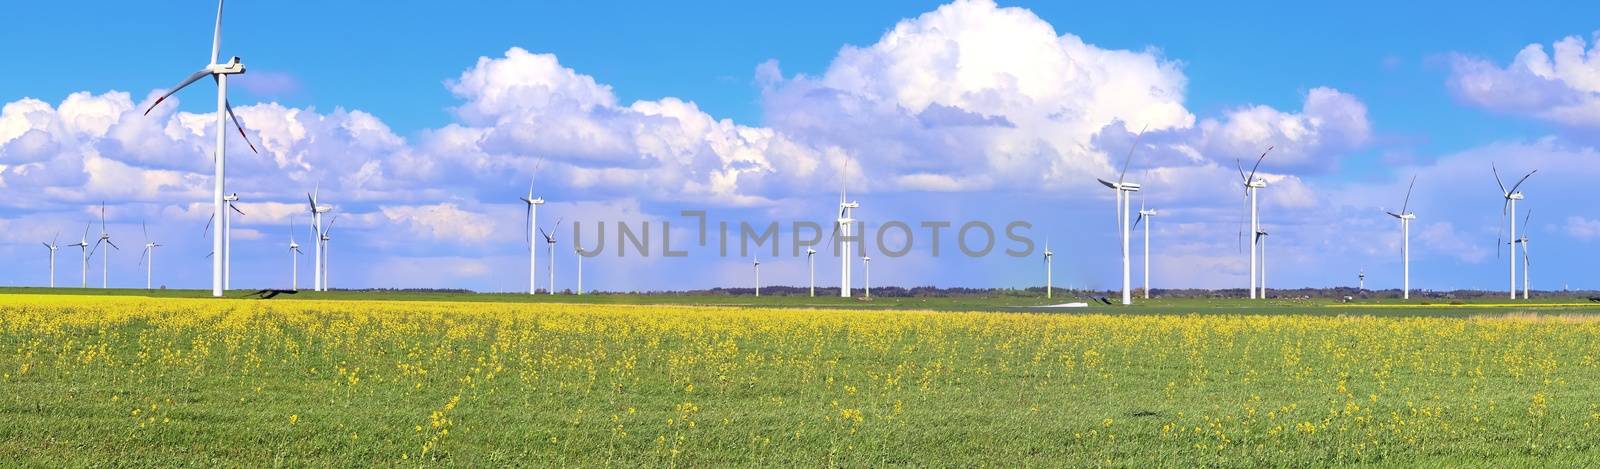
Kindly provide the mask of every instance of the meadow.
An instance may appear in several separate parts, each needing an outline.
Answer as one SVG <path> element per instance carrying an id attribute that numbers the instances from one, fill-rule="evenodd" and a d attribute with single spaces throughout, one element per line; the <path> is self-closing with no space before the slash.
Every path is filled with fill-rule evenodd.
<path id="1" fill-rule="evenodd" d="M 148 465 L 795 466 L 1014 466 L 1463 465 L 1600 464 L 1600 318 L 1577 314 L 1509 313 L 1490 308 L 1449 317 L 1369 315 L 1358 307 L 1317 314 L 1152 314 L 957 312 L 664 305 L 322 300 L 278 301 L 12 294 L 0 299 L 0 460 L 23 465 Z"/>

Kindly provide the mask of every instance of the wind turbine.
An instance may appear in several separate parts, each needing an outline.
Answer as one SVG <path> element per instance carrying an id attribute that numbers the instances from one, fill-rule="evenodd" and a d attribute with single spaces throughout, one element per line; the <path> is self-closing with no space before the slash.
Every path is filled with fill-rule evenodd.
<path id="1" fill-rule="evenodd" d="M 43 243 L 49 251 L 49 284 L 50 288 L 55 288 L 55 274 L 56 256 L 58 249 L 59 231 L 50 243 Z"/>
<path id="2" fill-rule="evenodd" d="M 1150 241 L 1150 223 L 1145 221 L 1144 225 L 1143 286 L 1143 295 L 1144 299 L 1149 299 L 1150 291 L 1149 273 L 1150 251 L 1149 243 Z M 1138 217 L 1133 224 L 1136 229 L 1143 220 L 1153 217 L 1157 214 L 1156 210 L 1145 208 L 1144 193 L 1141 191 L 1141 207 L 1138 213 Z"/>
<path id="3" fill-rule="evenodd" d="M 584 253 L 581 247 L 577 246 L 577 241 L 575 241 L 575 252 L 577 259 L 577 283 L 576 294 L 580 296 L 583 294 L 582 277 L 583 279 L 582 268 Z"/>
<path id="4" fill-rule="evenodd" d="M 1141 138 L 1147 127 L 1136 136 L 1125 157 L 1123 165 L 1116 182 L 1112 182 L 1102 179 L 1096 179 L 1102 184 L 1116 192 L 1116 220 L 1118 233 L 1121 238 L 1122 260 L 1122 305 L 1131 305 L 1131 265 L 1129 257 L 1129 243 L 1128 210 L 1132 192 L 1141 191 L 1141 187 L 1138 183 L 1128 182 L 1124 180 L 1128 166 Z"/>
<path id="5" fill-rule="evenodd" d="M 69 247 L 80 247 L 82 256 L 81 283 L 81 288 L 87 288 L 87 274 L 90 252 L 89 245 L 87 242 L 87 235 L 90 229 L 90 225 L 86 224 L 85 231 L 81 238 L 79 243 L 69 245 Z"/>
<path id="6" fill-rule="evenodd" d="M 1259 189 L 1265 188 L 1267 184 L 1266 180 L 1256 177 L 1257 170 L 1264 158 L 1274 147 L 1269 146 L 1260 156 L 1247 177 L 1242 168 L 1242 164 L 1236 158 L 1236 166 L 1239 171 L 1244 189 L 1245 196 L 1248 200 L 1250 215 L 1251 232 L 1258 235 L 1252 235 L 1250 259 L 1251 268 L 1250 279 L 1251 284 L 1249 298 L 1254 299 L 1258 298 L 1258 267 L 1265 264 L 1257 259 L 1260 252 L 1258 245 L 1260 226 L 1258 215 L 1257 193 Z M 1265 296 L 1263 291 L 1261 298 Z"/>
<path id="7" fill-rule="evenodd" d="M 536 179 L 538 168 L 542 165 L 542 161 L 537 162 L 534 171 L 533 177 L 530 178 L 530 184 L 527 196 L 520 198 L 526 205 L 526 238 L 529 248 L 530 261 L 529 268 L 529 295 L 536 295 L 536 270 L 537 246 L 533 237 L 536 224 L 537 207 L 545 203 L 543 197 L 535 198 L 533 194 L 534 183 Z"/>
<path id="8" fill-rule="evenodd" d="M 324 229 L 320 233 L 318 241 L 320 246 L 320 264 L 319 268 L 320 274 L 320 291 L 328 291 L 329 276 L 328 265 L 329 244 L 331 228 L 338 218 L 338 214 L 335 214 Z"/>
<path id="9" fill-rule="evenodd" d="M 1530 177 L 1538 170 L 1530 171 L 1508 190 L 1503 184 L 1498 175 L 1497 167 L 1491 162 L 1491 167 L 1497 183 L 1505 200 L 1503 204 L 1503 216 L 1507 218 L 1510 228 L 1510 239 L 1513 240 L 1511 256 L 1509 256 L 1510 284 L 1510 299 L 1517 299 L 1516 254 L 1514 242 L 1517 238 L 1515 218 L 1516 208 L 1516 201 L 1524 199 L 1524 195 L 1516 190 Z"/>
<path id="10" fill-rule="evenodd" d="M 143 264 L 147 269 L 147 276 L 146 289 L 152 289 L 152 278 L 154 249 L 163 246 L 150 240 L 146 224 L 141 221 L 141 228 L 146 240 L 139 264 Z"/>
<path id="11" fill-rule="evenodd" d="M 102 202 L 101 211 L 102 230 L 99 239 L 93 249 L 97 249 L 100 244 L 105 244 L 116 250 L 121 250 L 112 241 L 106 227 L 105 214 L 105 204 Z M 108 288 L 109 282 L 109 252 L 103 257 L 102 288 Z M 92 256 L 94 250 L 92 249 L 88 255 Z"/>
<path id="12" fill-rule="evenodd" d="M 1409 223 L 1416 218 L 1415 214 L 1407 211 L 1410 196 L 1417 176 L 1414 175 L 1410 184 L 1400 212 L 1386 212 L 1391 216 L 1399 220 L 1401 224 L 1403 240 L 1403 299 L 1409 299 Z"/>
<path id="13" fill-rule="evenodd" d="M 1269 234 L 1264 231 L 1257 231 L 1255 237 L 1258 250 L 1260 254 L 1260 282 L 1259 284 L 1260 298 L 1264 299 L 1267 297 L 1266 288 L 1267 279 L 1266 270 L 1265 240 Z"/>
<path id="14" fill-rule="evenodd" d="M 755 297 L 760 297 L 760 290 L 761 286 L 760 277 L 760 271 L 759 266 L 761 264 L 758 257 L 753 258 L 754 280 L 754 293 Z"/>
<path id="15" fill-rule="evenodd" d="M 864 272 L 864 298 L 870 300 L 871 296 L 870 295 L 870 266 L 871 256 L 863 256 Z"/>
<path id="16" fill-rule="evenodd" d="M 325 287 L 324 275 L 325 261 L 324 249 L 325 245 L 324 228 L 322 222 L 322 215 L 332 210 L 331 206 L 318 204 L 318 197 L 320 190 L 320 184 L 318 184 L 312 193 L 308 193 L 308 208 L 311 212 L 313 224 L 311 228 L 314 239 L 313 281 L 314 279 L 313 291 L 323 291 Z"/>
<path id="17" fill-rule="evenodd" d="M 851 297 L 851 265 L 850 257 L 852 256 L 851 241 L 861 242 L 851 237 L 851 225 L 857 225 L 861 223 L 853 217 L 853 211 L 861 206 L 858 202 L 851 201 L 847 202 L 846 189 L 846 183 L 848 172 L 849 159 L 847 156 L 841 169 L 839 210 L 834 226 L 833 237 L 836 241 L 836 245 L 841 249 L 841 271 L 840 294 L 843 299 Z"/>
<path id="18" fill-rule="evenodd" d="M 295 227 L 294 226 L 294 220 L 291 216 L 290 237 L 290 242 L 288 246 L 291 256 L 291 291 L 298 291 L 298 256 L 304 255 L 294 236 Z"/>
<path id="19" fill-rule="evenodd" d="M 1049 247 L 1049 242 L 1047 238 L 1047 242 L 1043 254 L 1043 260 L 1045 265 L 1047 282 L 1046 283 L 1046 293 L 1047 299 L 1053 298 L 1053 252 Z"/>
<path id="20" fill-rule="evenodd" d="M 231 222 L 232 214 L 225 210 L 223 213 L 223 219 L 219 233 L 223 238 L 223 264 L 224 268 L 223 287 L 225 291 L 231 289 Z M 236 202 L 240 199 L 237 193 L 233 193 L 223 198 L 227 207 L 241 216 L 246 214 L 236 206 Z"/>
<path id="21" fill-rule="evenodd" d="M 1529 218 L 1531 218 L 1531 209 L 1525 213 L 1523 226 L 1524 232 L 1521 237 L 1516 241 L 1522 245 L 1523 261 L 1523 290 L 1522 299 L 1530 299 L 1530 268 L 1531 266 L 1529 256 L 1529 239 L 1526 232 L 1528 226 Z"/>
<path id="22" fill-rule="evenodd" d="M 555 286 L 554 255 L 554 249 L 557 242 L 556 237 L 550 233 L 545 233 L 543 229 L 539 227 L 539 232 L 543 237 L 547 245 L 547 254 L 550 258 L 547 262 L 547 266 L 549 281 L 547 286 L 548 294 L 552 295 L 556 294 Z M 558 230 L 562 220 L 559 218 L 557 224 L 553 227 L 552 231 Z"/>
<path id="23" fill-rule="evenodd" d="M 815 285 L 814 262 L 814 256 L 817 252 L 812 248 L 808 248 L 807 251 L 809 290 L 810 297 L 815 297 Z"/>
<path id="24" fill-rule="evenodd" d="M 217 100 L 214 168 L 213 217 L 224 217 L 225 161 L 225 134 L 226 122 L 231 118 L 240 135 L 255 153 L 255 147 L 249 141 L 227 98 L 227 76 L 245 73 L 245 66 L 236 55 L 225 63 L 218 63 L 220 44 L 220 28 L 224 1 L 219 0 L 209 64 L 186 78 L 152 103 L 145 112 L 146 116 L 160 103 L 180 90 L 206 76 L 212 77 L 217 85 Z M 213 253 L 224 253 L 212 258 L 212 297 L 221 297 L 225 288 L 225 258 L 224 236 L 213 237 Z"/>
<path id="25" fill-rule="evenodd" d="M 1358 272 L 1358 291 L 1365 291 L 1364 285 L 1365 273 L 1364 275 L 1364 269 Z"/>

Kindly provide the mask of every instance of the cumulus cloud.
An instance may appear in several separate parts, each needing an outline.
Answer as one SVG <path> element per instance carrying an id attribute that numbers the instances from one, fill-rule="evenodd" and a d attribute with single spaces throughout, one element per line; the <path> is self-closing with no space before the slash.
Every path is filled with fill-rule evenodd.
<path id="1" fill-rule="evenodd" d="M 861 160 L 864 172 L 879 183 L 872 190 L 957 191 L 1028 188 L 1042 193 L 1091 187 L 1089 175 L 1113 174 L 1138 129 L 1148 129 L 1148 167 L 1203 165 L 1232 167 L 1232 159 L 1275 144 L 1280 150 L 1268 170 L 1320 170 L 1333 167 L 1338 155 L 1367 143 L 1370 131 L 1365 105 L 1355 97 L 1330 88 L 1313 88 L 1298 114 L 1259 105 L 1235 109 L 1220 117 L 1197 119 L 1183 104 L 1187 80 L 1179 62 L 1165 58 L 1156 48 L 1134 51 L 1101 48 L 1069 33 L 1060 33 L 1025 8 L 1001 8 L 987 0 L 961 0 L 899 23 L 870 47 L 845 46 L 821 75 L 786 77 L 773 60 L 758 66 L 756 79 L 763 84 L 765 117 L 769 126 L 802 142 L 838 147 Z"/>
<path id="2" fill-rule="evenodd" d="M 1600 220 L 1592 219 L 1575 215 L 1566 217 L 1564 229 L 1568 235 L 1574 238 L 1586 241 L 1600 237 Z"/>
<path id="3" fill-rule="evenodd" d="M 1527 116 L 1567 126 L 1582 127 L 1600 126 L 1600 51 L 1582 37 L 1569 36 L 1555 42 L 1548 51 L 1542 44 L 1529 44 L 1517 53 L 1510 64 L 1502 68 L 1488 59 L 1457 54 L 1451 58 L 1452 72 L 1448 80 L 1449 87 L 1457 97 L 1469 103 L 1495 111 Z M 1591 36 L 1591 41 L 1600 36 Z"/>

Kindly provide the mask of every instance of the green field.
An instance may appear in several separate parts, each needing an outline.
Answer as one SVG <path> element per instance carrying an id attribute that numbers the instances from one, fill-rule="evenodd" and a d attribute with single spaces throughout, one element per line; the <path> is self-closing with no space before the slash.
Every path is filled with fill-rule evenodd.
<path id="1" fill-rule="evenodd" d="M 1580 306 L 1356 305 L 1179 301 L 1090 311 L 1007 312 L 1015 299 L 928 299 L 935 306 L 984 312 L 920 311 L 912 298 L 867 302 L 789 298 L 585 296 L 595 304 L 553 303 L 580 297 L 395 294 L 380 302 L 368 294 L 334 292 L 268 300 L 180 298 L 202 292 L 158 292 L 166 297 L 22 294 L 13 290 L 0 300 L 0 458 L 8 465 L 348 466 L 353 465 L 572 466 L 1294 466 L 1363 464 L 1389 466 L 1595 466 L 1600 454 L 1600 321 Z M 667 299 L 681 304 L 622 304 Z"/>

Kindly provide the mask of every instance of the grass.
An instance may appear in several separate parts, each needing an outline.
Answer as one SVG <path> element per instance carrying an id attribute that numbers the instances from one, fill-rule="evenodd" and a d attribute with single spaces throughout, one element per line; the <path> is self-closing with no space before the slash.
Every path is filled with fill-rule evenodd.
<path id="1" fill-rule="evenodd" d="M 0 298 L 0 459 L 16 465 L 384 465 L 443 464 L 474 466 L 951 466 L 1002 465 L 1090 466 L 1531 465 L 1600 463 L 1600 445 L 1592 436 L 1600 423 L 1600 322 L 1583 314 L 1502 313 L 1495 307 L 1476 308 L 1460 317 L 1374 316 L 1363 311 L 1292 304 L 1273 307 L 1321 308 L 1330 314 L 1134 314 L 887 311 L 717 306 L 338 300 L 225 300 L 112 296 L 10 294 Z"/>

